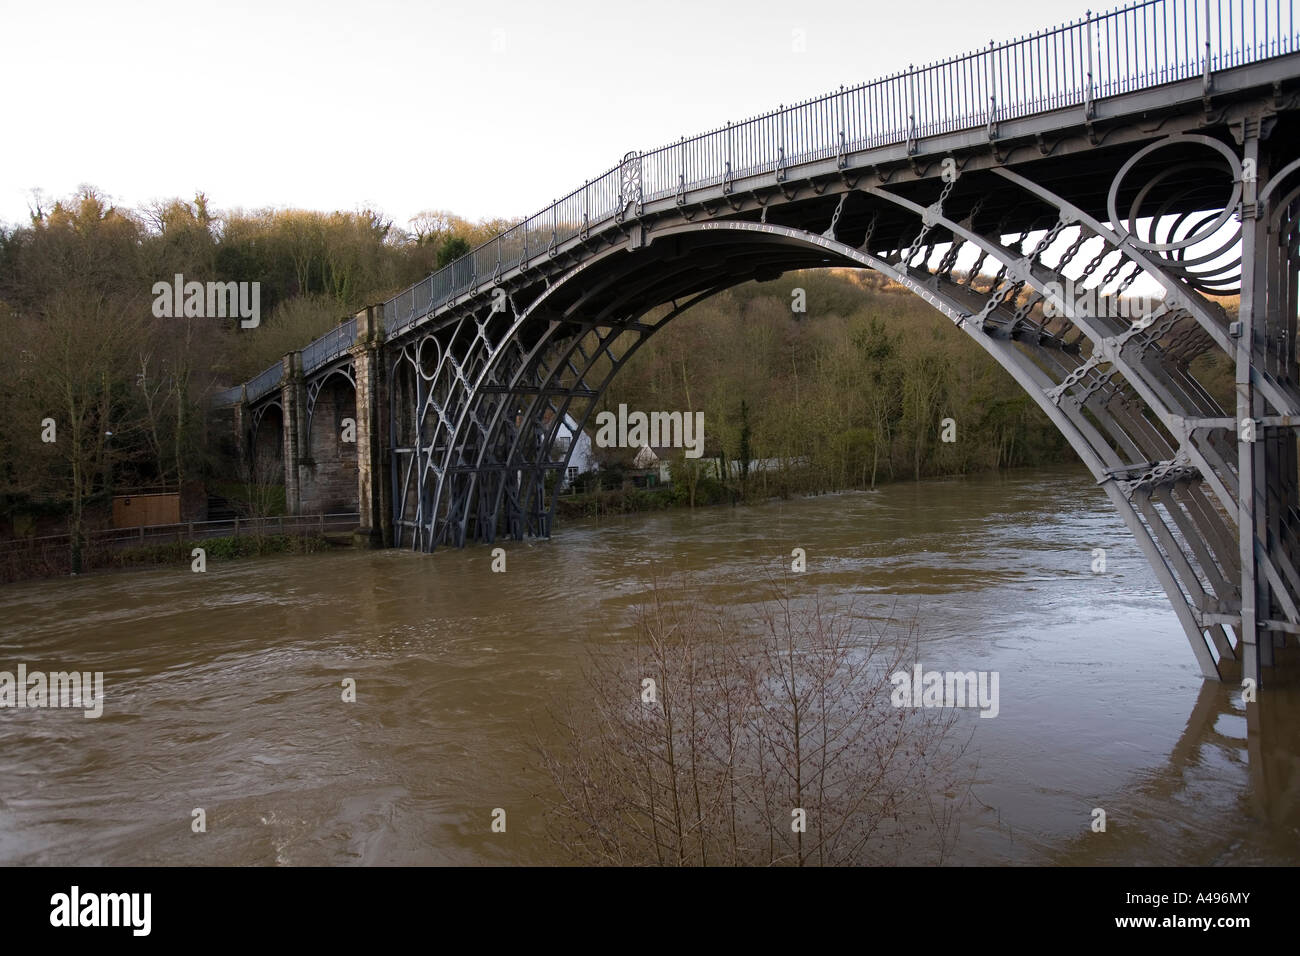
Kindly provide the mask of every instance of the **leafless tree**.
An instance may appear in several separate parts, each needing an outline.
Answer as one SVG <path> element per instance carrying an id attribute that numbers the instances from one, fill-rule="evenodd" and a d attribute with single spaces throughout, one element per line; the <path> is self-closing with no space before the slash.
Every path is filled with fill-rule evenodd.
<path id="1" fill-rule="evenodd" d="M 620 865 L 844 865 L 942 861 L 956 836 L 957 811 L 968 797 L 970 770 L 957 712 L 895 708 L 889 675 L 906 666 L 915 647 L 917 629 L 892 620 L 863 629 L 850 610 L 798 605 L 778 591 L 752 621 L 705 608 L 659 585 L 638 615 L 635 645 L 615 647 L 595 656 L 588 673 L 590 698 L 557 714 L 562 745 L 539 742 L 537 750 L 554 788 L 549 800 L 551 836 L 581 862 Z"/>

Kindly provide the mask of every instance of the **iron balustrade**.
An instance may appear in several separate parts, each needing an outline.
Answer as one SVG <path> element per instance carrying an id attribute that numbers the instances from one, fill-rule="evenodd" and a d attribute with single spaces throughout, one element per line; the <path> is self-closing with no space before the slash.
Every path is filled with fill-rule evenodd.
<path id="1" fill-rule="evenodd" d="M 237 386 L 217 392 L 213 397 L 213 403 L 217 406 L 227 406 L 236 404 L 240 402 L 242 398 L 244 390 L 244 386 Z"/>
<path id="2" fill-rule="evenodd" d="M 343 354 L 356 340 L 356 320 L 354 316 L 342 323 L 336 328 L 310 343 L 301 352 L 303 372 L 309 373 Z"/>
<path id="3" fill-rule="evenodd" d="M 309 344 L 301 350 L 303 373 L 307 374 L 334 360 L 346 352 L 356 339 L 356 318 L 352 317 Z M 255 402 L 278 387 L 282 380 L 283 370 L 282 363 L 278 363 L 264 371 L 248 382 L 246 388 L 246 398 L 249 403 Z M 241 400 L 241 387 L 237 387 L 217 393 L 213 400 L 219 405 L 235 404 Z"/>
<path id="4" fill-rule="evenodd" d="M 993 131 L 997 123 L 1062 108 L 1091 108 L 1095 100 L 1201 76 L 1208 87 L 1213 72 L 1295 52 L 1299 45 L 1290 0 L 1141 0 L 1132 4 L 982 49 L 775 110 L 640 154 L 634 154 L 545 209 L 467 253 L 384 303 L 384 327 L 390 335 L 410 326 L 460 295 L 491 285 L 505 272 L 526 266 L 567 241 L 608 227 L 634 206 L 675 196 L 682 202 L 689 190 L 722 186 L 754 174 L 775 173 L 779 179 L 790 166 L 838 157 L 842 165 L 848 153 L 917 141 L 925 137 L 983 127 Z M 339 354 L 340 329 L 304 348 L 304 372 Z M 248 401 L 255 401 L 280 382 L 278 364 L 248 383 Z"/>
<path id="5" fill-rule="evenodd" d="M 247 398 L 248 402 L 254 402 L 273 390 L 279 385 L 283 372 L 282 363 L 277 363 L 254 378 L 247 383 Z"/>

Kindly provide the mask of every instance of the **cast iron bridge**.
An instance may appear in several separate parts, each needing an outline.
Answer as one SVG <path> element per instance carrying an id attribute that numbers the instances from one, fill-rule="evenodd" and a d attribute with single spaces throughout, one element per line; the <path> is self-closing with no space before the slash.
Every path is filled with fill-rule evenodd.
<path id="1" fill-rule="evenodd" d="M 742 282 L 820 266 L 874 269 L 920 296 L 988 351 L 1065 435 L 1122 516 L 1156 571 L 1206 676 L 1259 678 L 1279 648 L 1300 633 L 1300 514 L 1296 430 L 1300 414 L 1295 342 L 1300 273 L 1300 41 L 1290 0 L 1149 0 L 775 111 L 624 158 L 605 173 L 390 300 L 361 313 L 219 400 L 232 406 L 248 454 L 283 468 L 290 510 L 352 505 L 373 542 L 419 549 L 550 533 L 556 481 L 572 451 L 555 437 L 566 417 L 584 426 L 612 377 L 650 336 L 701 299 Z M 1191 362 L 1205 353 L 1226 356 L 1235 370 L 1235 399 L 1222 404 L 1197 380 Z M 1143 289 L 1159 290 L 1139 317 L 1120 317 L 1080 303 Z M 348 417 L 356 419 L 356 444 L 339 441 Z"/>

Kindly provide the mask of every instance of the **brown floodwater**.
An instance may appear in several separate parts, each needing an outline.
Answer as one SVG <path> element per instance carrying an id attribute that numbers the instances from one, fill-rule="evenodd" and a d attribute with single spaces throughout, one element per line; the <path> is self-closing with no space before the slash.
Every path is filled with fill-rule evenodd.
<path id="1" fill-rule="evenodd" d="M 490 548 L 477 546 L 434 553 L 340 551 L 208 565 L 206 573 L 166 569 L 23 583 L 0 587 L 0 669 L 103 671 L 104 715 L 87 720 L 79 709 L 0 709 L 0 864 L 537 864 L 569 861 L 547 838 L 541 798 L 547 784 L 530 749 L 535 734 L 554 735 L 547 711 L 584 691 L 582 670 L 590 648 L 624 643 L 655 576 L 676 571 L 705 602 L 736 608 L 764 600 L 778 576 L 798 600 L 850 601 L 862 620 L 915 615 L 926 668 L 999 672 L 999 714 L 990 720 L 963 711 L 975 780 L 950 859 L 955 863 L 1300 864 L 1300 692 L 1295 684 L 1265 689 L 1250 735 L 1239 689 L 1203 682 L 1171 608 L 1120 519 L 1082 469 L 1065 468 L 978 478 L 887 485 L 880 489 L 761 504 L 562 522 L 551 540 L 507 544 L 508 572 L 492 574 Z M 785 576 L 795 546 L 807 550 L 807 572 Z M 1094 806 L 1107 809 L 1107 832 L 1089 829 Z M 1092 573 L 1092 548 L 1107 551 L 1107 573 Z M 507 832 L 492 832 L 492 809 L 507 809 Z M 191 832 L 193 809 L 205 809 L 207 833 Z M 357 702 L 342 702 L 344 679 L 356 680 Z"/>

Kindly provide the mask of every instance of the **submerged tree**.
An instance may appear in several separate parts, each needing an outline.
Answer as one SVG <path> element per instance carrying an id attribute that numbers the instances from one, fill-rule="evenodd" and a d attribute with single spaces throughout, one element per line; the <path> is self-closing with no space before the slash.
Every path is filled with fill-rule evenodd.
<path id="1" fill-rule="evenodd" d="M 708 611 L 656 589 L 649 605 L 640 610 L 633 653 L 598 656 L 589 673 L 590 702 L 558 717 L 565 741 L 559 748 L 540 744 L 537 749 L 554 788 L 549 817 L 552 838 L 581 862 L 620 865 L 852 865 L 943 860 L 955 836 L 955 818 L 970 785 L 955 711 L 897 709 L 891 702 L 890 674 L 906 665 L 916 630 L 889 624 L 860 635 L 849 612 L 799 608 L 779 594 L 761 609 L 748 634 L 726 613 Z"/>

